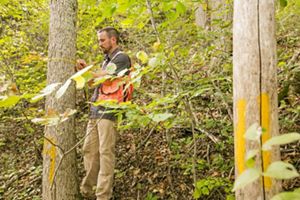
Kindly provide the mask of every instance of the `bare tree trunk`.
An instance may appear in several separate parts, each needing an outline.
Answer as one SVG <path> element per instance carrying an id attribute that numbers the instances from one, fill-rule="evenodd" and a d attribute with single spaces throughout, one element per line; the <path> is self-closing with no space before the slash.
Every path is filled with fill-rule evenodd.
<path id="1" fill-rule="evenodd" d="M 276 88 L 277 84 L 276 61 L 276 54 L 274 10 L 274 0 L 256 0 L 242 1 L 236 0 L 234 3 L 234 17 L 233 40 L 233 67 L 234 65 L 233 78 L 234 84 L 233 88 L 234 96 L 235 156 L 236 176 L 240 175 L 246 168 L 245 163 L 245 156 L 247 152 L 252 149 L 260 149 L 259 145 L 245 140 L 244 135 L 248 127 L 254 123 L 258 123 L 262 128 L 266 130 L 263 134 L 261 139 L 263 144 L 268 138 L 278 135 L 277 98 Z M 258 180 L 251 184 L 237 191 L 236 196 L 236 200 L 253 199 L 270 199 L 273 195 L 279 191 L 280 183 L 270 179 Z M 264 171 L 268 166 L 272 162 L 279 159 L 279 148 L 277 147 L 257 157 L 256 167 Z"/>
<path id="2" fill-rule="evenodd" d="M 76 152 L 74 151 L 66 156 L 57 172 L 56 177 L 54 181 L 54 173 L 61 155 L 60 150 L 51 144 L 51 142 L 60 146 L 65 152 L 73 146 L 74 146 L 76 141 L 74 127 L 74 118 L 71 118 L 57 126 L 45 127 L 45 136 L 51 140 L 50 142 L 45 140 L 44 144 L 43 159 L 43 200 L 68 200 L 79 199 L 79 189 L 78 189 L 76 156 Z M 48 51 L 49 57 L 47 76 L 47 83 L 49 84 L 57 82 L 65 82 L 74 72 L 76 49 L 76 30 L 77 8 L 77 0 L 50 0 L 50 19 L 49 42 L 49 47 Z M 61 99 L 57 99 L 52 95 L 48 96 L 46 100 L 46 112 L 50 113 L 54 111 L 62 113 L 68 108 L 75 109 L 75 88 L 72 84 Z M 52 190 L 49 188 L 53 184 Z"/>
<path id="3" fill-rule="evenodd" d="M 260 99 L 261 103 L 261 126 L 265 131 L 262 135 L 262 143 L 274 136 L 279 135 L 278 114 L 277 76 L 277 60 L 276 56 L 275 17 L 275 0 L 261 0 L 259 6 L 259 30 L 260 34 L 261 62 L 261 95 Z M 280 192 L 281 188 L 281 182 L 277 180 L 265 177 L 264 176 L 263 183 L 265 194 L 265 199 L 270 199 L 276 194 Z M 272 150 L 262 153 L 263 171 L 265 171 L 270 164 L 275 161 L 280 159 L 280 150 L 278 146 L 272 148 Z"/>

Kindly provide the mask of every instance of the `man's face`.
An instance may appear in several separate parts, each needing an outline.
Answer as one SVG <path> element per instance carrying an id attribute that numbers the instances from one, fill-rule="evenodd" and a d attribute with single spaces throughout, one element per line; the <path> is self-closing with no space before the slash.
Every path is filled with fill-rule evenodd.
<path id="1" fill-rule="evenodd" d="M 97 33 L 99 44 L 100 48 L 102 49 L 105 54 L 108 54 L 113 47 L 112 42 L 113 37 L 111 38 L 109 38 L 107 32 L 103 31 L 104 32 Z"/>

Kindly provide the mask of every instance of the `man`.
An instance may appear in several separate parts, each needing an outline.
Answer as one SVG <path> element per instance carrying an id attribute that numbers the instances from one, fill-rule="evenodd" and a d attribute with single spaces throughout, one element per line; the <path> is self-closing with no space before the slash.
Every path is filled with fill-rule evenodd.
<path id="1" fill-rule="evenodd" d="M 81 192 L 85 198 L 93 198 L 96 194 L 97 200 L 109 200 L 112 196 L 113 182 L 113 178 L 115 163 L 115 149 L 117 134 L 115 127 L 116 118 L 114 114 L 105 112 L 107 109 L 100 106 L 94 106 L 92 105 L 90 109 L 90 118 L 87 127 L 87 136 L 84 142 L 83 149 L 84 165 L 86 173 L 81 185 Z M 130 57 L 121 51 L 119 45 L 119 33 L 114 27 L 106 27 L 97 32 L 100 47 L 106 56 L 101 69 L 93 74 L 94 78 L 101 77 L 112 73 L 105 69 L 108 65 L 112 65 L 116 66 L 116 71 L 112 74 L 116 75 L 125 69 L 130 69 Z M 101 84 L 95 88 L 95 90 L 91 100 L 93 102 L 97 101 L 101 92 Z M 87 65 L 82 59 L 78 63 L 77 68 L 81 69 Z"/>

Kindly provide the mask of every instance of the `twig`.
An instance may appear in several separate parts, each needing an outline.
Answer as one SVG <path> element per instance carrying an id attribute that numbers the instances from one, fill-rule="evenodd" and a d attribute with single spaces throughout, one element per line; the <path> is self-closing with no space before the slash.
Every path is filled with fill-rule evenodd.
<path id="1" fill-rule="evenodd" d="M 157 30 L 156 24 L 155 21 L 153 12 L 150 0 L 146 0 L 147 7 L 148 11 L 150 14 L 151 23 L 156 35 L 158 43 L 159 41 L 160 43 L 160 36 Z"/>
<path id="2" fill-rule="evenodd" d="M 227 112 L 229 116 L 231 121 L 233 121 L 233 115 L 229 105 L 228 104 L 225 99 L 223 95 L 222 96 L 223 93 L 220 89 L 220 88 L 216 86 L 216 85 L 212 80 L 212 83 L 214 87 L 221 95 L 221 99 L 222 99 L 224 104 L 225 104 Z"/>
<path id="3" fill-rule="evenodd" d="M 138 150 L 143 146 L 144 146 L 149 139 L 152 134 L 157 126 L 158 126 L 158 123 L 156 123 L 152 128 L 147 136 L 143 142 L 141 143 L 140 144 L 136 149 L 136 152 Z"/>
<path id="4" fill-rule="evenodd" d="M 209 157 L 210 151 L 210 146 L 208 143 L 207 148 L 206 156 L 208 165 L 210 165 L 210 161 Z"/>
<path id="5" fill-rule="evenodd" d="M 52 145 L 60 149 L 63 154 L 64 154 L 64 151 L 62 147 L 57 144 L 55 144 L 55 143 L 51 141 L 52 140 L 45 136 L 42 137 L 46 140 Z"/>

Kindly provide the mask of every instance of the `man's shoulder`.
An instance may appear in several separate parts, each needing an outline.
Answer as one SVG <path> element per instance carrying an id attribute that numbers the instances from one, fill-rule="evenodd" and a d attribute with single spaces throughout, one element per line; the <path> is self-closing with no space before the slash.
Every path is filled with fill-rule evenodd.
<path id="1" fill-rule="evenodd" d="M 126 61 L 131 59 L 130 58 L 127 53 L 126 53 L 122 51 L 121 51 L 116 54 L 118 55 L 116 55 L 114 60 L 122 61 L 122 60 Z"/>
<path id="2" fill-rule="evenodd" d="M 117 65 L 118 69 L 120 67 L 129 67 L 131 65 L 131 61 L 129 56 L 127 56 L 129 55 L 123 52 L 119 52 L 121 53 L 118 53 L 112 61 L 113 63 Z"/>

